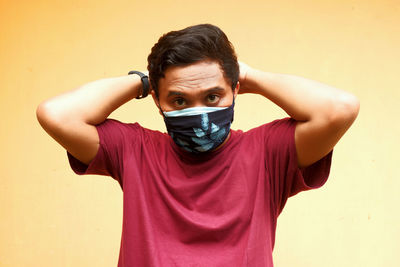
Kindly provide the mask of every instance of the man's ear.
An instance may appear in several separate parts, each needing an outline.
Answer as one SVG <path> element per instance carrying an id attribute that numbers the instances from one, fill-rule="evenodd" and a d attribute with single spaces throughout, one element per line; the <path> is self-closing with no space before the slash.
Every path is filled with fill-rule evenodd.
<path id="1" fill-rule="evenodd" d="M 239 81 L 238 81 L 235 88 L 233 92 L 234 96 L 235 99 L 240 89 L 240 85 Z"/>
<path id="2" fill-rule="evenodd" d="M 155 103 L 159 111 L 159 114 L 162 115 L 163 115 L 161 111 L 159 100 L 156 95 L 156 94 L 154 90 L 152 90 L 151 93 L 153 100 Z"/>

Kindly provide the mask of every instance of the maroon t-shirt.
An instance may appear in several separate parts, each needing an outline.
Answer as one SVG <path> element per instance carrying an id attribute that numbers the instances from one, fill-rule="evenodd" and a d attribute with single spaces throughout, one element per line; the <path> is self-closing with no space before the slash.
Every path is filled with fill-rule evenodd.
<path id="1" fill-rule="evenodd" d="M 123 191 L 123 224 L 118 267 L 140 266 L 185 267 L 226 267 L 273 267 L 272 254 L 275 239 L 276 221 L 288 198 L 302 191 L 320 187 L 326 182 L 330 170 L 332 151 L 319 161 L 304 169 L 298 169 L 294 137 L 296 121 L 289 117 L 271 122 L 245 132 L 238 130 L 231 130 L 231 135 L 227 142 L 218 150 L 202 155 L 194 155 L 179 148 L 167 134 L 144 128 L 137 123 L 124 123 L 110 119 L 96 126 L 99 134 L 100 146 L 97 154 L 88 167 L 68 153 L 70 165 L 76 174 L 92 174 L 109 175 L 118 181 Z"/>

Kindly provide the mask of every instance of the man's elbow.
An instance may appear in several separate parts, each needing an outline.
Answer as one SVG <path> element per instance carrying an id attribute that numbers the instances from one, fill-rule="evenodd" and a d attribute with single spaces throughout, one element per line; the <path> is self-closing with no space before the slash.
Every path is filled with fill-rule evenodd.
<path id="1" fill-rule="evenodd" d="M 331 124 L 343 126 L 347 128 L 354 122 L 358 115 L 360 107 L 360 102 L 358 98 L 350 93 L 346 93 L 339 97 L 335 103 L 335 107 L 332 111 L 329 120 Z"/>
<path id="2" fill-rule="evenodd" d="M 48 105 L 46 101 L 44 101 L 37 106 L 36 111 L 36 116 L 38 121 L 42 126 L 43 128 L 43 124 L 45 124 L 48 119 L 49 110 Z"/>
<path id="3" fill-rule="evenodd" d="M 36 109 L 36 116 L 38 121 L 44 130 L 48 131 L 53 128 L 57 128 L 61 125 L 63 124 L 60 113 L 59 115 L 58 113 L 55 104 L 48 100 L 41 103 L 40 103 Z"/>

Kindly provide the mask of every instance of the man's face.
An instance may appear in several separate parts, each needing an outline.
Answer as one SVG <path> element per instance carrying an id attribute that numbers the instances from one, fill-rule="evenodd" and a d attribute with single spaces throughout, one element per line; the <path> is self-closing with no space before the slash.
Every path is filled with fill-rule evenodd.
<path id="1" fill-rule="evenodd" d="M 165 72 L 165 78 L 159 79 L 159 100 L 156 99 L 154 91 L 152 92 L 153 98 L 157 105 L 159 104 L 164 112 L 194 107 L 226 107 L 231 105 L 234 97 L 236 97 L 239 88 L 238 84 L 233 92 L 229 82 L 224 78 L 222 70 L 217 62 L 213 61 L 202 61 L 186 66 L 175 66 L 167 68 Z"/>

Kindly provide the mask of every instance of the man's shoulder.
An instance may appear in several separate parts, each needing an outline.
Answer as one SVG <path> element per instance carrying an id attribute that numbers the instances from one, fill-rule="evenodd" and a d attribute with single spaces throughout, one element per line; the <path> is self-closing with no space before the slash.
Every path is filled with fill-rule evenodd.
<path id="1" fill-rule="evenodd" d="M 129 129 L 133 129 L 151 132 L 157 133 L 161 133 L 161 132 L 157 130 L 153 130 L 143 126 L 140 123 L 136 122 L 123 122 L 119 120 L 111 118 L 107 118 L 106 120 L 95 126 L 100 126 L 106 128 L 114 128 Z"/>
<path id="2" fill-rule="evenodd" d="M 290 127 L 293 126 L 296 122 L 295 120 L 289 117 L 284 117 L 286 118 L 276 119 L 274 120 L 255 127 L 243 132 L 246 135 L 251 135 L 259 133 L 268 133 L 272 131 Z"/>
<path id="3" fill-rule="evenodd" d="M 167 133 L 160 132 L 162 131 L 150 129 L 141 125 L 140 123 L 136 122 L 123 122 L 116 119 L 109 118 L 104 121 L 96 126 L 99 131 L 106 133 L 109 135 L 122 135 L 126 137 L 138 136 L 142 136 L 148 138 L 156 138 L 154 139 L 165 137 Z"/>

